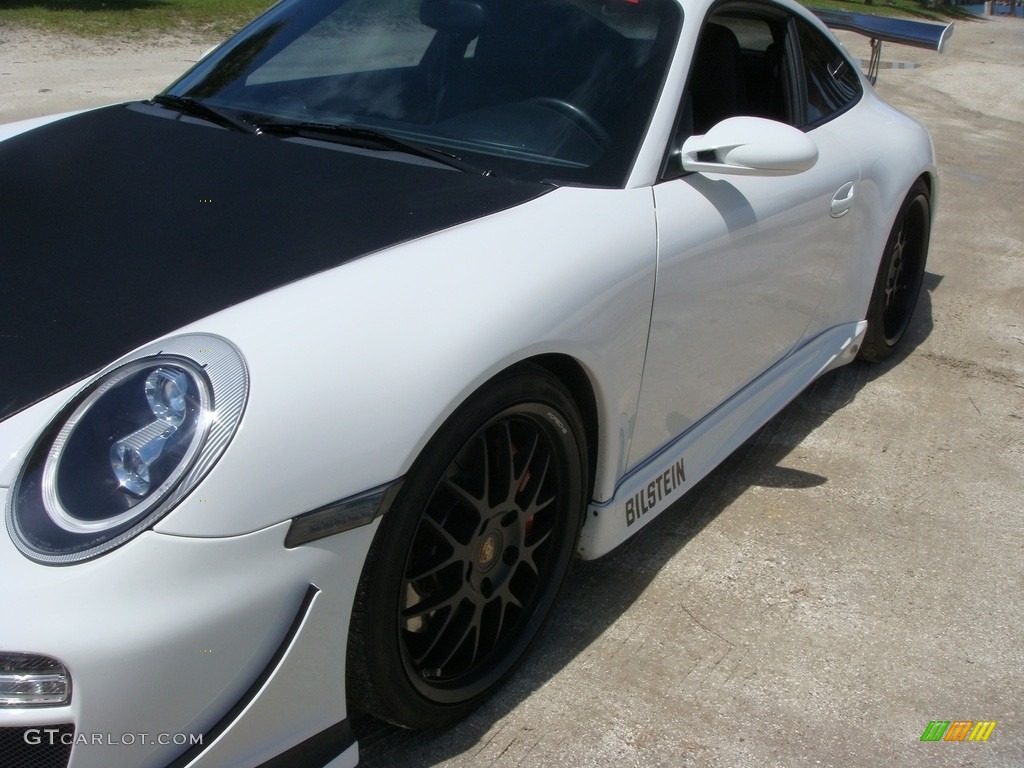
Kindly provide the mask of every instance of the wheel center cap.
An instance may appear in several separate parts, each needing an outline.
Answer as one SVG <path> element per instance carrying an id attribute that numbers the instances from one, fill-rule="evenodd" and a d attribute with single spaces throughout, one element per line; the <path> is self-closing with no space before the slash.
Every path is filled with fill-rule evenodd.
<path id="1" fill-rule="evenodd" d="M 491 532 L 482 541 L 478 551 L 477 562 L 478 568 L 485 571 L 488 570 L 497 562 L 500 548 L 500 535 L 496 532 Z"/>

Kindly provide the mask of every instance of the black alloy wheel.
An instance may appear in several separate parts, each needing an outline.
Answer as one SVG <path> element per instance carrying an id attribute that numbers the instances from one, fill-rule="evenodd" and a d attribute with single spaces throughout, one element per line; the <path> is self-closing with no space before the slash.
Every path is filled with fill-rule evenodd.
<path id="1" fill-rule="evenodd" d="M 448 420 L 412 468 L 392 509 L 385 514 L 364 570 L 349 639 L 349 695 L 356 706 L 386 720 L 412 728 L 436 727 L 462 717 L 495 689 L 523 658 L 548 616 L 573 555 L 589 487 L 584 434 L 579 412 L 559 381 L 541 369 L 531 367 L 503 375 L 485 386 Z"/>
<path id="2" fill-rule="evenodd" d="M 868 310 L 868 328 L 860 353 L 860 358 L 873 362 L 881 361 L 892 354 L 906 333 L 917 304 L 923 280 L 929 244 L 931 217 L 930 201 L 927 186 L 919 179 L 911 189 L 901 207 L 883 253 Z"/>

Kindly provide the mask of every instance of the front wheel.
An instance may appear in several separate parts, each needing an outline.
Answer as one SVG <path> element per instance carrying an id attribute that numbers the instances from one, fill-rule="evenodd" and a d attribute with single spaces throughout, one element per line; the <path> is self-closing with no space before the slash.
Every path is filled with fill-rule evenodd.
<path id="1" fill-rule="evenodd" d="M 588 487 L 585 438 L 579 413 L 570 396 L 556 379 L 538 367 L 509 372 L 485 386 L 447 421 L 413 466 L 393 507 L 385 514 L 365 566 L 353 614 L 348 653 L 349 697 L 357 707 L 391 722 L 411 728 L 436 727 L 460 718 L 491 693 L 522 659 L 541 628 L 555 600 L 574 551 Z"/>
<path id="2" fill-rule="evenodd" d="M 860 352 L 860 357 L 871 362 L 878 362 L 890 356 L 906 333 L 917 303 L 923 279 L 929 244 L 931 218 L 930 201 L 927 186 L 919 179 L 912 188 L 903 202 L 882 256 L 867 314 L 868 327 Z"/>

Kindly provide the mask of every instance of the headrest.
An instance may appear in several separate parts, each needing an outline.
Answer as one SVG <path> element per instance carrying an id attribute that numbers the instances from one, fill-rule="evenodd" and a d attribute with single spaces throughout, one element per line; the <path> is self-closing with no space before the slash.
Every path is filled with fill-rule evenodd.
<path id="1" fill-rule="evenodd" d="M 483 27 L 485 19 L 485 8 L 481 3 L 474 0 L 424 0 L 420 9 L 420 20 L 424 25 L 440 31 L 476 32 Z"/>

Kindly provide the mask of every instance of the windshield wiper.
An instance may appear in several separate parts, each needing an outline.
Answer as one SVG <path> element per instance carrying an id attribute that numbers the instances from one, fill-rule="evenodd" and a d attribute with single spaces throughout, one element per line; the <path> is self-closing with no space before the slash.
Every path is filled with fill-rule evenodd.
<path id="1" fill-rule="evenodd" d="M 484 175 L 491 175 L 491 171 L 483 169 L 466 162 L 456 155 L 438 149 L 395 137 L 369 128 L 349 125 L 311 122 L 271 122 L 260 125 L 263 132 L 310 138 L 324 138 L 343 141 L 352 145 L 370 149 L 396 151 L 432 160 L 443 165 L 468 173 Z"/>
<path id="2" fill-rule="evenodd" d="M 250 134 L 257 135 L 262 133 L 261 127 L 243 118 L 234 115 L 191 97 L 166 94 L 160 94 L 153 97 L 149 102 L 174 108 L 186 114 L 206 119 L 219 125 Z"/>

